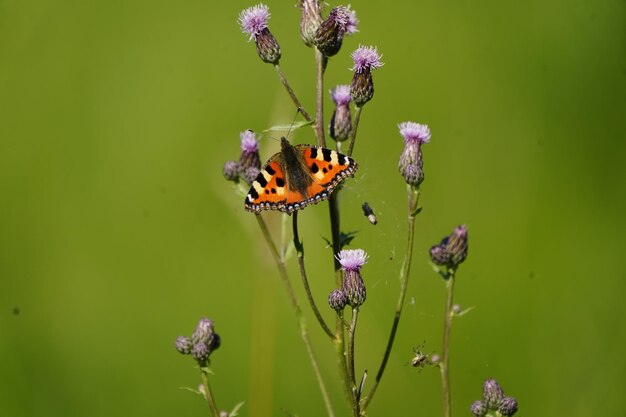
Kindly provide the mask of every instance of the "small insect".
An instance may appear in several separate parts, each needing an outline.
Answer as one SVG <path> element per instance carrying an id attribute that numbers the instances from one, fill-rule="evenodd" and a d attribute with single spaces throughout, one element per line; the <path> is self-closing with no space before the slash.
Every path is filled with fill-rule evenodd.
<path id="1" fill-rule="evenodd" d="M 373 210 L 369 205 L 367 202 L 363 202 L 362 209 L 364 214 L 368 220 L 372 225 L 376 225 L 377 223 L 377 219 L 375 214 Z"/>
<path id="2" fill-rule="evenodd" d="M 421 349 L 423 349 L 424 345 L 424 343 L 421 344 L 413 349 L 415 356 L 411 359 L 410 363 L 412 367 L 416 368 L 423 369 L 424 366 L 428 364 L 429 360 L 429 355 L 424 354 Z"/>

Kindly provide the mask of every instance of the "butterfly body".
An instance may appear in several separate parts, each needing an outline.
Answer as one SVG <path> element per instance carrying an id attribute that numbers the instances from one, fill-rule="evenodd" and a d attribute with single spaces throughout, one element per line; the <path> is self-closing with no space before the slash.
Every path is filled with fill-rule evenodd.
<path id="1" fill-rule="evenodd" d="M 268 162 L 254 181 L 245 199 L 245 209 L 258 214 L 262 210 L 277 210 L 289 213 L 303 208 L 310 204 L 314 204 L 327 199 L 340 182 L 348 176 L 353 176 L 357 168 L 356 162 L 351 158 L 329 149 L 307 145 L 291 145 L 285 138 L 281 138 L 281 151 L 270 158 Z"/>

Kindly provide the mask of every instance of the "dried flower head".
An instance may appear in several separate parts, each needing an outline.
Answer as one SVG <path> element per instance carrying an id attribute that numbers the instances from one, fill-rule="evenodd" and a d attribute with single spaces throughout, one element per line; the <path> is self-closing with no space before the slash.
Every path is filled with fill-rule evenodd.
<path id="1" fill-rule="evenodd" d="M 356 26 L 358 22 L 355 12 L 348 6 L 337 6 L 331 10 L 327 19 L 323 21 L 317 30 L 314 37 L 314 43 L 317 47 L 326 57 L 330 57 L 336 55 L 341 48 L 344 35 L 355 33 L 357 30 Z"/>
<path id="2" fill-rule="evenodd" d="M 371 47 L 361 46 L 351 54 L 354 64 L 352 68 L 354 74 L 351 83 L 351 95 L 356 106 L 361 107 L 366 103 L 372 99 L 374 92 L 374 86 L 371 71 L 382 66 L 381 57 L 378 53 L 376 47 Z"/>
<path id="3" fill-rule="evenodd" d="M 243 32 L 249 35 L 249 40 L 255 40 L 257 52 L 260 58 L 266 63 L 275 64 L 279 62 L 281 55 L 281 49 L 276 40 L 269 30 L 268 25 L 270 14 L 268 6 L 261 3 L 242 11 L 239 16 L 239 23 Z"/>
<path id="4" fill-rule="evenodd" d="M 306 46 L 314 46 L 315 34 L 322 22 L 321 11 L 321 6 L 318 0 L 299 0 L 299 6 L 301 9 L 301 19 L 300 21 L 301 37 Z"/>
<path id="5" fill-rule="evenodd" d="M 429 126 L 413 122 L 403 122 L 398 125 L 401 136 L 404 138 L 405 145 L 399 161 L 398 167 L 400 172 L 406 183 L 417 188 L 424 180 L 423 163 L 421 144 L 430 142 L 430 131 Z M 431 257 L 434 255 L 431 250 Z"/>
<path id="6" fill-rule="evenodd" d="M 352 131 L 352 124 L 349 104 L 351 100 L 350 89 L 349 85 L 339 85 L 330 91 L 332 99 L 336 105 L 329 124 L 329 135 L 335 140 L 339 142 L 344 141 L 349 138 Z"/>

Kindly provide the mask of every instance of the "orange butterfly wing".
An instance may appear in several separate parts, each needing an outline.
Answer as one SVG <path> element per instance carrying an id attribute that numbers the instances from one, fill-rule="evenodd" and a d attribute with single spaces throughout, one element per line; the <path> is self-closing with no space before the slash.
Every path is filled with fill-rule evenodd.
<path id="1" fill-rule="evenodd" d="M 332 150 L 304 145 L 297 145 L 295 148 L 304 166 L 297 168 L 306 170 L 306 175 L 310 176 L 311 181 L 306 190 L 306 196 L 296 191 L 291 190 L 287 181 L 288 176 L 283 172 L 280 153 L 274 155 L 253 182 L 245 201 L 246 210 L 257 213 L 263 210 L 277 210 L 289 213 L 303 208 L 310 204 L 314 204 L 327 199 L 342 180 L 349 176 L 353 176 L 357 168 L 356 162 L 351 158 Z"/>

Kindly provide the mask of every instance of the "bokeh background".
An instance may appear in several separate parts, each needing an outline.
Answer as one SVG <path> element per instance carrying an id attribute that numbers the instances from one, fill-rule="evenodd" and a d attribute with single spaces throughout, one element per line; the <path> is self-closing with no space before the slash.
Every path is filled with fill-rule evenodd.
<path id="1" fill-rule="evenodd" d="M 197 388 L 200 377 L 191 360 L 173 350 L 175 336 L 190 334 L 201 315 L 213 318 L 224 345 L 213 355 L 213 385 L 219 407 L 228 410 L 242 400 L 244 416 L 323 415 L 325 411 L 287 299 L 252 214 L 243 211 L 242 199 L 221 175 L 223 162 L 239 157 L 239 131 L 290 123 L 296 113 L 270 65 L 263 64 L 236 24 L 238 11 L 253 4 L 241 1 L 32 1 L 0 0 L 0 416 L 207 416 L 204 400 L 181 387 Z M 342 53 L 330 61 L 327 88 L 351 80 L 349 53 L 361 44 L 378 46 L 386 65 L 375 73 L 376 95 L 364 110 L 354 156 L 361 166 L 355 179 L 347 181 L 342 200 L 344 231 L 360 231 L 352 246 L 366 249 L 372 258 L 363 271 L 369 292 L 358 329 L 357 368 L 374 374 L 382 355 L 399 288 L 398 275 L 405 247 L 405 189 L 396 167 L 402 144 L 396 124 L 407 119 L 431 125 L 432 141 L 424 147 L 426 174 L 417 229 L 413 272 L 398 337 L 384 380 L 370 408 L 370 416 L 441 414 L 441 392 L 438 371 L 430 368 L 419 372 L 407 365 L 414 347 L 425 341 L 425 352 L 440 351 L 445 287 L 428 265 L 428 248 L 460 223 L 469 225 L 470 255 L 459 271 L 456 301 L 475 310 L 454 322 L 451 352 L 453 415 L 464 417 L 486 378 L 495 377 L 520 404 L 519 416 L 624 414 L 626 263 L 624 259 L 626 68 L 626 4 L 622 1 L 425 1 L 351 2 L 361 22 L 359 33 L 345 41 Z M 299 40 L 298 11 L 291 2 L 270 1 L 272 30 L 283 47 L 282 67 L 307 108 L 314 109 L 314 55 Z M 308 208 L 300 217 L 312 287 L 329 320 L 333 317 L 323 301 L 333 286 L 331 254 L 322 239 L 329 236 L 327 205 Z M 337 376 L 334 352 L 306 307 L 293 259 L 289 265 L 338 415 L 349 415 Z M 378 211 L 379 225 L 371 227 L 359 211 L 364 200 Z M 275 133 L 262 139 L 262 157 L 269 157 L 278 147 Z M 314 143 L 312 131 L 303 128 L 290 136 L 295 143 Z M 280 226 L 279 214 L 266 215 L 275 232 Z"/>

